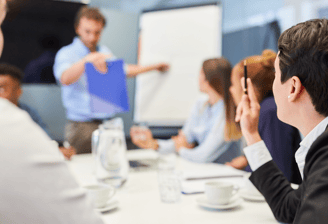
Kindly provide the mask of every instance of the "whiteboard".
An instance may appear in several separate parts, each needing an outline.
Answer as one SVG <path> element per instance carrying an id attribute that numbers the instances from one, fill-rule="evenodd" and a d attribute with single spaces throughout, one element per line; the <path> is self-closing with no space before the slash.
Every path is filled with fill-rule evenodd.
<path id="1" fill-rule="evenodd" d="M 199 90 L 198 79 L 203 61 L 207 59 L 221 56 L 222 48 L 222 6 L 217 3 L 215 4 L 169 9 L 165 9 L 150 11 L 145 11 L 141 14 L 139 22 L 140 27 L 139 60 L 139 64 L 146 65 L 162 62 L 166 62 L 170 64 L 170 70 L 164 74 L 157 71 L 150 72 L 137 76 L 136 81 L 136 87 L 134 113 L 134 122 L 146 122 L 152 126 L 179 126 L 183 124 L 188 116 L 193 105 L 197 99 L 202 94 Z"/>

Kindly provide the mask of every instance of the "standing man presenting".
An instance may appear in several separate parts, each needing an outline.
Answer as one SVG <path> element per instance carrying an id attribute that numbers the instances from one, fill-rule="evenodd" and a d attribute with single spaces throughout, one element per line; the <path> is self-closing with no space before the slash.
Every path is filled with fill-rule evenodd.
<path id="1" fill-rule="evenodd" d="M 107 70 L 106 61 L 115 59 L 110 50 L 105 46 L 98 45 L 102 32 L 106 24 L 106 19 L 97 8 L 91 8 L 84 5 L 77 14 L 75 24 L 75 29 L 78 36 L 74 38 L 73 42 L 59 50 L 55 58 L 54 71 L 55 76 L 58 82 L 62 83 L 62 97 L 64 106 L 66 109 L 66 114 L 68 121 L 65 128 L 65 138 L 72 146 L 76 148 L 78 154 L 91 152 L 91 140 L 92 132 L 98 128 L 102 121 L 110 118 L 115 115 L 111 113 L 95 113 L 91 112 L 90 103 L 90 96 L 87 89 L 87 82 L 85 72 L 85 64 L 90 61 L 99 71 L 104 73 Z M 141 73 L 147 72 L 152 70 L 165 71 L 170 67 L 164 63 L 147 66 L 129 65 L 125 65 L 125 70 L 128 77 L 133 77 Z"/>

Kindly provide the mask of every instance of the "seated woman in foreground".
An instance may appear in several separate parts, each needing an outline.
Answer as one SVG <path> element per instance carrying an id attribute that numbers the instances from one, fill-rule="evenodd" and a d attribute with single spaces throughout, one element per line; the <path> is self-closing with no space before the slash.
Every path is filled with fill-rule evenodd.
<path id="1" fill-rule="evenodd" d="M 291 126 L 280 121 L 277 116 L 277 107 L 274 100 L 272 92 L 272 87 L 275 76 L 274 71 L 274 61 L 276 57 L 276 53 L 270 50 L 264 50 L 261 55 L 257 55 L 246 58 L 247 66 L 247 72 L 248 76 L 253 82 L 257 98 L 260 103 L 261 107 L 258 127 L 260 135 L 268 149 L 274 161 L 290 182 L 296 183 L 300 183 L 301 179 L 294 157 L 296 151 L 299 146 L 300 138 L 298 130 Z M 240 102 L 244 91 L 239 80 L 244 76 L 244 60 L 241 60 L 232 70 L 230 91 L 232 95 L 235 104 L 238 105 Z M 244 169 L 247 171 L 251 171 L 245 156 L 241 156 L 226 164 L 238 169 Z"/>
<path id="2" fill-rule="evenodd" d="M 235 113 L 235 107 L 232 101 L 229 91 L 225 91 L 224 85 L 230 85 L 230 79 L 231 67 L 229 62 L 223 58 L 206 60 L 203 64 L 199 77 L 199 87 L 201 92 L 205 93 L 208 97 L 200 97 L 194 105 L 190 115 L 183 128 L 178 135 L 173 137 L 169 140 L 160 140 L 154 139 L 149 129 L 133 128 L 130 131 L 132 142 L 140 148 L 149 148 L 157 150 L 161 153 L 177 152 L 181 157 L 194 162 L 204 163 L 213 162 L 224 163 L 233 159 L 241 155 L 240 142 L 241 133 L 234 121 Z"/>

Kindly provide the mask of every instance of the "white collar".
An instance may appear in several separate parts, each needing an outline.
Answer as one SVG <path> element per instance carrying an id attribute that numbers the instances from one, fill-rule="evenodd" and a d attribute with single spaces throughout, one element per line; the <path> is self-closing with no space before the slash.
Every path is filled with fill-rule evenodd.
<path id="1" fill-rule="evenodd" d="M 313 143 L 325 130 L 327 126 L 328 122 L 328 117 L 327 117 L 323 120 L 313 129 L 311 131 L 303 140 L 300 144 L 300 146 L 296 153 L 295 154 L 295 159 L 299 168 L 300 173 L 303 180 L 303 175 L 305 163 L 305 159 L 308 152 L 310 148 Z"/>
<path id="2" fill-rule="evenodd" d="M 311 130 L 309 134 L 301 141 L 300 145 L 306 148 L 310 148 L 312 144 L 325 130 L 328 124 L 328 117 L 327 117 L 319 123 L 315 128 Z"/>

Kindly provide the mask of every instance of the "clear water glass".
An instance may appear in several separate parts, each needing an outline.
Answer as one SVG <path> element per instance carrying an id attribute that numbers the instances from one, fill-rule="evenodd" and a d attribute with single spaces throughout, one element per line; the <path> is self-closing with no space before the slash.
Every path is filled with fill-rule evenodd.
<path id="1" fill-rule="evenodd" d="M 181 172 L 175 170 L 175 163 L 174 159 L 172 162 L 172 158 L 171 156 L 167 157 L 164 156 L 164 158 L 160 156 L 160 158 L 158 166 L 158 178 L 160 197 L 162 202 L 167 203 L 175 203 L 180 201 L 181 199 Z"/>

